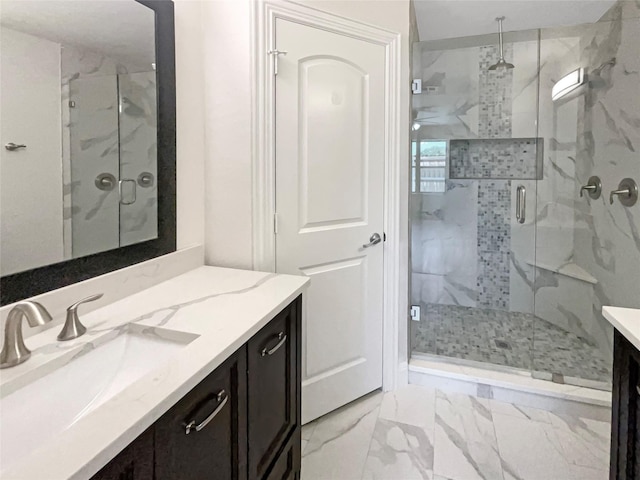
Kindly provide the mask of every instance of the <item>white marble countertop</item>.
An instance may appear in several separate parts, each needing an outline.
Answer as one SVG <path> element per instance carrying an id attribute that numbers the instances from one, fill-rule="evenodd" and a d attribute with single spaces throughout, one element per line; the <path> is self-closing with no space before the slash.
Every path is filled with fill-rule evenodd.
<path id="1" fill-rule="evenodd" d="M 2 472 L 2 479 L 56 480 L 61 479 L 87 479 L 95 473 L 241 346 L 305 289 L 310 279 L 303 277 L 212 267 L 201 267 L 80 317 L 89 330 L 83 337 L 67 342 L 56 342 L 56 336 L 61 328 L 54 328 L 27 339 L 26 344 L 33 352 L 28 362 L 0 372 L 0 391 L 4 397 L 29 382 L 36 371 L 54 362 L 68 362 L 81 351 L 90 351 L 101 338 L 130 324 L 175 330 L 196 337 L 173 357 L 127 387 L 108 401 L 89 413 L 57 436 Z M 55 397 L 51 399 L 51 414 L 55 416 Z"/>
<path id="2" fill-rule="evenodd" d="M 602 310 L 604 317 L 630 342 L 638 349 L 640 350 L 640 309 L 624 308 L 619 307 L 605 306 Z"/>

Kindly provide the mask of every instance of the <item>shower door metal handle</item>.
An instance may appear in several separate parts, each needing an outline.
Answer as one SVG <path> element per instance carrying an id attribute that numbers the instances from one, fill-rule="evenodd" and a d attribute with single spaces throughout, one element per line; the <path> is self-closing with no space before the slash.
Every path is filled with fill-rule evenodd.
<path id="1" fill-rule="evenodd" d="M 522 185 L 517 186 L 516 199 L 516 217 L 517 221 L 521 224 L 525 223 L 526 217 L 526 188 Z"/>
<path id="2" fill-rule="evenodd" d="M 123 179 L 118 182 L 119 192 L 120 203 L 123 205 L 130 205 L 136 202 L 137 198 L 137 184 L 136 180 L 130 179 Z M 133 189 L 132 190 L 132 194 L 133 199 L 130 201 L 125 201 L 123 194 L 123 185 L 129 182 L 132 184 Z"/>

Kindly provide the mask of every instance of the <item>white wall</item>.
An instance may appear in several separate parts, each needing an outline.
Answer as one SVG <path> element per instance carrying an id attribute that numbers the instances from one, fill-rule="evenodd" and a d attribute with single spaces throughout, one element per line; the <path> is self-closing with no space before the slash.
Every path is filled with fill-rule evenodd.
<path id="1" fill-rule="evenodd" d="M 175 0 L 175 7 L 177 116 L 177 249 L 183 249 L 192 245 L 204 245 L 204 175 L 205 155 L 204 100 L 202 16 L 202 2 L 187 0 Z"/>
<path id="2" fill-rule="evenodd" d="M 0 84 L 1 138 L 3 144 L 10 142 L 27 144 L 26 149 L 11 152 L 2 147 L 0 151 L 0 186 L 1 244 L 0 253 L 1 273 L 5 275 L 60 261 L 64 256 L 63 241 L 62 177 L 60 78 L 60 44 L 9 29 L 3 26 L 1 30 L 2 67 Z"/>
<path id="3" fill-rule="evenodd" d="M 252 186 L 251 149 L 252 142 L 251 69 L 250 51 L 251 41 L 251 0 L 223 0 L 203 3 L 205 89 L 206 127 L 206 160 L 205 171 L 206 193 L 205 209 L 206 215 L 206 234 L 205 255 L 207 264 L 252 269 L 252 225 L 251 190 Z"/>

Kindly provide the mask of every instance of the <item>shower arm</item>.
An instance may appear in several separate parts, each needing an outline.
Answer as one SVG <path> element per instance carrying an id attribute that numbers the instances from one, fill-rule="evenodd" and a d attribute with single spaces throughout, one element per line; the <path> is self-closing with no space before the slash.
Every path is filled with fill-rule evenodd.
<path id="1" fill-rule="evenodd" d="M 504 60 L 503 41 L 503 25 L 502 23 L 505 18 L 504 15 L 503 17 L 499 17 L 495 19 L 499 22 L 499 60 Z"/>

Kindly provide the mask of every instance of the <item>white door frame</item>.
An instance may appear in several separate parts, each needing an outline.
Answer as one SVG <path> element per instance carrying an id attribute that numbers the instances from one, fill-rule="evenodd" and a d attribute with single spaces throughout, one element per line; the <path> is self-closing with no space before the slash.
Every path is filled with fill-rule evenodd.
<path id="1" fill-rule="evenodd" d="M 406 361 L 399 360 L 399 322 L 407 320 L 405 302 L 401 301 L 402 269 L 401 243 L 403 226 L 401 222 L 402 196 L 401 174 L 404 167 L 401 156 L 401 95 L 400 91 L 401 65 L 401 38 L 399 34 L 291 2 L 274 0 L 256 0 L 252 14 L 252 72 L 253 88 L 252 181 L 253 265 L 256 270 L 275 271 L 275 239 L 273 225 L 275 209 L 275 83 L 268 51 L 272 48 L 275 37 L 275 21 L 279 18 L 384 46 L 386 51 L 385 80 L 385 155 L 384 230 L 387 239 L 384 245 L 383 347 L 383 390 L 388 391 L 395 389 L 399 379 L 399 368 L 406 367 Z"/>

